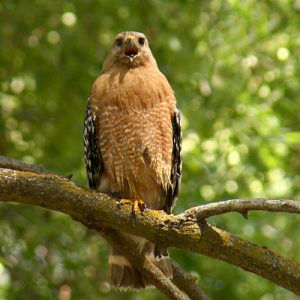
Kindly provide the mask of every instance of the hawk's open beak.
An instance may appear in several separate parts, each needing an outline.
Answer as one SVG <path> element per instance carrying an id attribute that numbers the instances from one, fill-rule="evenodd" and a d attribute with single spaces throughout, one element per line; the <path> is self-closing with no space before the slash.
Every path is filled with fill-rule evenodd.
<path id="1" fill-rule="evenodd" d="M 125 55 L 130 57 L 131 58 L 132 58 L 138 54 L 139 50 L 138 46 L 135 42 L 134 37 L 128 37 L 125 42 L 124 46 L 124 50 L 123 50 Z"/>

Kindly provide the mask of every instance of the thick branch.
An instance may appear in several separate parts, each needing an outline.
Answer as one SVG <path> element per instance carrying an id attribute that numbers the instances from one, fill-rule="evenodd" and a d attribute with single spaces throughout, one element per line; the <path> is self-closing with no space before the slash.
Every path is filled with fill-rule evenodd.
<path id="1" fill-rule="evenodd" d="M 183 215 L 177 216 L 167 215 L 160 211 L 149 210 L 144 212 L 144 216 L 140 216 L 134 224 L 129 217 L 130 207 L 124 207 L 120 210 L 114 201 L 106 195 L 80 188 L 64 178 L 52 175 L 43 175 L 26 172 L 1 169 L 0 174 L 0 201 L 11 201 L 37 205 L 65 213 L 89 227 L 100 231 L 104 228 L 120 228 L 124 231 L 145 237 L 155 243 L 165 247 L 176 247 L 200 253 L 233 264 L 270 280 L 279 285 L 288 289 L 300 296 L 300 265 L 265 248 L 256 245 L 203 222 L 197 222 L 193 217 L 187 218 Z"/>

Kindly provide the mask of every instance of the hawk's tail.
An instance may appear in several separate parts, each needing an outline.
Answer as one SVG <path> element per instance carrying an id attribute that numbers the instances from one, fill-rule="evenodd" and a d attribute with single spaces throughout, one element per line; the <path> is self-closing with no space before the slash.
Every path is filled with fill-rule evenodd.
<path id="1" fill-rule="evenodd" d="M 148 288 L 153 287 L 151 283 L 143 274 L 133 267 L 131 263 L 121 254 L 113 248 L 111 247 L 109 257 L 109 268 L 111 285 L 115 288 L 127 290 L 135 290 L 144 288 Z M 139 240 L 139 247 L 154 264 L 159 267 L 162 272 L 168 277 L 172 277 L 173 273 L 171 263 L 167 251 L 164 249 L 160 249 L 152 243 L 146 240 L 141 238 L 143 244 L 142 248 L 140 248 L 141 244 Z M 136 241 L 141 239 L 136 237 L 135 238 Z"/>

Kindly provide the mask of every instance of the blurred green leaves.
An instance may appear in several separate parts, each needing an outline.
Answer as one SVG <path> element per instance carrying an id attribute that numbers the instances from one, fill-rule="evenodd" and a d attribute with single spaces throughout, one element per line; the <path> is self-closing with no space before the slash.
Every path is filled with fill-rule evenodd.
<path id="1" fill-rule="evenodd" d="M 48 169 L 63 175 L 74 174 L 74 182 L 86 186 L 82 144 L 82 123 L 85 106 L 91 85 L 99 73 L 113 37 L 120 31 L 137 30 L 147 34 L 154 54 L 163 73 L 167 76 L 175 91 L 183 117 L 184 141 L 184 173 L 181 195 L 174 212 L 209 201 L 258 196 L 300 199 L 300 111 L 299 84 L 300 72 L 299 1 L 187 1 L 101 1 L 81 0 L 76 2 L 35 0 L 29 3 L 17 0 L 0 3 L 0 62 L 0 154 L 43 165 Z M 125 294 L 109 290 L 107 283 L 107 244 L 98 235 L 62 215 L 27 206 L 1 204 L 0 212 L 0 299 L 147 299 L 163 299 L 157 291 Z M 256 276 L 209 258 L 174 250 L 172 254 L 187 270 L 197 273 L 202 286 L 215 299 L 296 299 L 291 294 Z M 271 248 L 300 262 L 297 227 L 299 217 L 282 214 L 250 213 L 248 221 L 234 214 L 212 218 L 211 222 L 234 233 Z"/>

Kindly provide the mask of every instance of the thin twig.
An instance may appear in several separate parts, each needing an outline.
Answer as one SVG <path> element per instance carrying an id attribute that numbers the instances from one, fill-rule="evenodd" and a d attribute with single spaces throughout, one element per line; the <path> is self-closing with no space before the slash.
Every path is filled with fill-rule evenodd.
<path id="1" fill-rule="evenodd" d="M 22 162 L 21 161 L 10 158 L 4 157 L 5 156 L 0 156 L 0 168 L 4 168 L 14 170 L 18 170 L 22 171 L 35 173 L 40 174 L 54 174 L 49 171 L 45 169 L 41 166 Z"/>
<path id="2" fill-rule="evenodd" d="M 141 272 L 163 293 L 170 299 L 175 300 L 188 300 L 189 298 L 182 292 L 178 288 L 173 282 L 162 273 L 160 269 L 156 266 L 143 254 L 138 251 L 136 246 L 134 242 L 129 239 L 124 238 L 124 236 L 118 232 L 112 229 L 104 229 L 99 231 L 105 239 L 116 249 L 121 253 Z M 201 300 L 201 298 L 198 299 Z"/>
<path id="3" fill-rule="evenodd" d="M 217 202 L 199 206 L 187 210 L 181 215 L 187 218 L 194 218 L 198 220 L 202 220 L 212 216 L 214 216 L 231 212 L 236 212 L 240 213 L 247 218 L 247 213 L 252 210 L 261 211 L 282 212 L 286 212 L 291 213 L 300 214 L 300 201 L 281 199 L 250 198 L 244 199 L 235 199 Z"/>
<path id="4" fill-rule="evenodd" d="M 173 272 L 173 280 L 176 285 L 189 296 L 191 300 L 209 300 L 208 296 L 205 293 L 196 283 L 196 280 L 190 275 L 185 272 L 175 261 L 171 261 Z"/>

